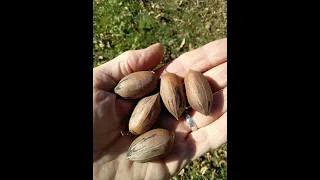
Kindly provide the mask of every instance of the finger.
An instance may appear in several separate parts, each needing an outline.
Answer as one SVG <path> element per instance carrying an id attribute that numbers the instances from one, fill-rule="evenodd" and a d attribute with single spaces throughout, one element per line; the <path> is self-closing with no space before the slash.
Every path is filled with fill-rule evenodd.
<path id="1" fill-rule="evenodd" d="M 192 154 L 191 160 L 194 160 L 203 155 L 207 152 L 211 150 L 219 148 L 221 146 L 227 142 L 227 112 L 226 112 L 217 120 L 212 123 L 211 124 L 199 129 L 199 130 L 193 132 L 188 135 L 186 141 L 188 145 L 187 147 L 196 147 L 191 149 L 190 150 L 190 151 L 195 150 Z"/>
<path id="2" fill-rule="evenodd" d="M 204 74 L 210 85 L 212 90 L 215 94 L 213 95 L 214 103 L 211 109 L 209 116 L 205 116 L 191 109 L 187 112 L 195 122 L 195 123 L 199 128 L 211 123 L 223 114 L 227 109 L 227 87 L 226 89 L 227 84 L 227 74 L 226 70 L 227 66 L 227 62 L 220 65 L 205 72 Z M 168 129 L 172 131 L 179 132 L 176 139 L 184 139 L 187 134 L 191 132 L 189 127 L 184 116 L 180 117 L 179 121 L 175 120 L 172 115 L 166 112 L 160 117 L 155 126 Z M 216 92 L 224 88 L 225 89 L 219 92 Z M 162 108 L 163 109 L 167 108 L 164 105 Z"/>
<path id="3" fill-rule="evenodd" d="M 210 85 L 212 92 L 214 93 L 222 89 L 227 86 L 227 62 L 224 63 L 219 65 L 203 73 L 207 80 Z"/>
<path id="4" fill-rule="evenodd" d="M 227 111 L 227 88 L 224 88 L 224 89 L 214 94 L 215 103 L 214 103 L 211 111 L 209 115 L 207 116 L 203 115 L 200 113 L 193 110 L 188 110 L 188 113 L 191 117 L 195 123 L 198 128 L 200 128 L 204 127 L 218 119 L 223 114 Z M 192 131 L 188 124 L 184 115 L 181 116 L 178 121 L 169 113 L 167 111 L 163 112 L 162 111 L 162 116 L 157 120 L 155 125 L 153 126 L 156 128 L 162 128 L 167 129 L 176 133 L 176 140 L 180 142 L 185 140 L 188 134 Z"/>
<path id="5" fill-rule="evenodd" d="M 194 122 L 196 126 L 194 127 L 200 128 L 205 126 L 211 123 L 220 117 L 223 113 L 227 111 L 227 71 L 226 73 L 227 66 L 227 62 L 224 63 L 213 68 L 209 70 L 204 73 L 205 78 L 207 79 L 210 85 L 213 95 L 213 103 L 212 107 L 208 116 L 206 116 L 194 110 L 190 107 L 187 112 Z M 191 132 L 191 130 L 189 126 L 185 117 L 183 117 L 183 124 L 180 124 L 187 127 L 187 133 Z"/>
<path id="6" fill-rule="evenodd" d="M 220 117 L 223 113 L 227 111 L 227 86 L 219 91 L 213 94 L 214 103 L 213 104 L 210 112 L 208 116 L 206 116 L 196 111 L 191 108 L 188 109 L 188 113 L 189 115 L 193 120 L 197 126 L 199 128 L 203 127 L 211 123 Z M 172 115 L 167 112 L 160 117 L 155 126 L 158 127 L 165 128 L 174 131 L 182 132 L 187 133 L 191 132 L 191 131 L 185 118 L 182 114 L 178 121 L 174 119 Z"/>
<path id="7" fill-rule="evenodd" d="M 196 111 L 191 108 L 187 111 L 188 114 L 194 122 L 196 129 L 200 130 L 199 129 L 204 127 L 210 124 L 218 119 L 226 112 L 227 112 L 227 87 L 225 87 L 225 88 L 220 91 L 219 91 L 213 95 L 214 101 L 214 103 L 208 116 L 206 116 Z M 180 127 L 177 127 L 177 129 L 184 129 L 183 133 L 184 132 L 186 132 L 184 138 L 191 132 L 193 131 L 189 124 L 188 124 L 187 120 L 184 116 L 181 121 L 184 123 L 180 123 Z"/>
<path id="8" fill-rule="evenodd" d="M 196 159 L 212 149 L 215 149 L 227 142 L 227 113 L 226 113 L 214 122 L 209 125 L 191 133 L 187 137 L 185 141 L 180 141 L 176 140 L 174 147 L 170 153 L 166 156 L 163 159 L 171 175 L 174 175 L 181 170 L 181 168 L 187 165 L 191 161 Z"/>
<path id="9" fill-rule="evenodd" d="M 113 89 L 117 85 L 115 84 L 125 76 L 131 73 L 138 71 L 151 70 L 155 68 L 159 64 L 163 57 L 164 51 L 164 47 L 159 43 L 152 45 L 145 49 L 137 50 L 130 50 L 123 53 L 114 59 L 106 63 L 95 68 L 93 72 L 94 80 L 94 87 L 100 89 L 109 91 Z"/>
<path id="10" fill-rule="evenodd" d="M 189 112 L 188 113 L 195 123 L 198 128 L 201 128 L 206 126 L 210 124 L 216 120 L 223 114 L 227 111 L 227 87 L 225 87 L 225 88 L 218 92 L 214 94 L 213 98 L 214 100 L 214 102 L 210 112 L 208 116 L 206 116 L 192 109 L 187 111 Z M 186 120 L 184 120 L 186 124 L 187 126 L 187 124 Z"/>
<path id="11" fill-rule="evenodd" d="M 212 90 L 213 94 L 213 105 L 208 116 L 206 116 L 196 111 L 191 108 L 188 111 L 188 113 L 196 124 L 196 127 L 200 128 L 205 126 L 211 123 L 220 117 L 223 113 L 227 111 L 227 73 L 226 71 L 227 67 L 227 63 L 224 63 L 220 65 L 205 72 L 204 75 L 208 81 Z M 186 120 L 186 118 L 184 121 L 187 126 L 188 124 Z"/>
<path id="12" fill-rule="evenodd" d="M 155 73 L 160 76 L 165 69 L 169 72 L 174 73 L 181 77 L 184 77 L 188 71 L 190 69 L 197 70 L 195 71 L 203 72 L 214 67 L 227 61 L 227 39 L 225 38 L 223 39 L 217 40 L 207 44 L 201 47 L 191 51 L 183 54 L 176 59 L 158 69 Z"/>

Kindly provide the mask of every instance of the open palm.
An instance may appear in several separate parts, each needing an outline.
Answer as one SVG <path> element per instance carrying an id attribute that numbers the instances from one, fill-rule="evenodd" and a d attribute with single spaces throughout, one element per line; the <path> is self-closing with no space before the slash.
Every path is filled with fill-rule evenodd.
<path id="1" fill-rule="evenodd" d="M 139 71 L 154 69 L 160 62 L 163 57 L 164 51 L 163 47 L 159 44 L 153 45 L 145 49 L 128 51 L 117 57 L 113 60 L 94 68 L 93 81 L 93 124 L 94 132 L 93 175 L 95 179 L 168 179 L 176 174 L 186 165 L 191 161 L 203 155 L 211 149 L 215 149 L 219 147 L 227 141 L 227 46 L 227 39 L 221 39 L 207 44 L 200 48 L 191 51 L 182 55 L 176 59 L 157 70 L 156 74 L 160 76 L 165 69 L 170 72 L 175 73 L 180 77 L 184 77 L 190 68 L 204 73 L 210 84 L 214 95 L 214 104 L 208 117 L 192 110 L 187 110 L 199 128 L 197 131 L 192 132 L 183 116 L 178 121 L 166 111 L 162 111 L 154 127 L 164 128 L 175 132 L 176 138 L 173 149 L 168 155 L 158 160 L 146 163 L 133 162 L 126 159 L 126 153 L 131 143 L 134 139 L 129 136 L 122 136 L 121 131 L 127 129 L 129 119 L 137 100 L 126 100 L 114 94 L 113 90 L 121 78 L 131 73 Z"/>

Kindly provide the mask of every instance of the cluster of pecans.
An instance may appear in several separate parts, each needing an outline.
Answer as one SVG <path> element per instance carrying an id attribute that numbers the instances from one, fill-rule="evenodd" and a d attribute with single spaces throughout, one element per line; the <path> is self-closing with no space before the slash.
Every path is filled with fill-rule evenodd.
<path id="1" fill-rule="evenodd" d="M 165 71 L 160 77 L 160 92 L 151 93 L 157 89 L 159 77 L 152 71 L 141 71 L 130 74 L 122 78 L 114 89 L 114 92 L 125 99 L 140 99 L 132 113 L 129 122 L 129 129 L 130 133 L 138 137 L 131 144 L 127 152 L 127 159 L 132 161 L 143 162 L 147 162 L 164 156 L 171 151 L 175 140 L 175 133 L 166 129 L 157 128 L 150 130 L 157 120 L 161 111 L 161 101 L 176 120 L 179 120 L 186 108 L 187 102 L 196 111 L 207 116 L 209 113 L 213 104 L 213 96 L 211 88 L 207 80 L 202 73 L 190 69 L 184 79 L 184 85 L 181 78 L 175 74 Z"/>

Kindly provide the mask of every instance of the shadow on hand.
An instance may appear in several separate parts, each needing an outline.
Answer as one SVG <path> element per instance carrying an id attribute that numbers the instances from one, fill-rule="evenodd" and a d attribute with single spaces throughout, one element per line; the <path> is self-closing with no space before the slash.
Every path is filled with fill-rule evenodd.
<path id="1" fill-rule="evenodd" d="M 176 165 L 175 169 L 173 169 L 174 172 L 178 172 L 182 169 L 185 164 L 190 162 L 191 160 L 195 155 L 197 148 L 195 140 L 191 137 L 188 137 L 188 141 L 184 140 L 185 141 L 179 141 L 179 139 L 175 139 L 175 142 L 171 152 L 166 155 L 166 156 L 162 158 L 167 163 L 175 163 Z M 176 136 L 185 136 L 185 133 L 177 132 L 175 132 Z"/>

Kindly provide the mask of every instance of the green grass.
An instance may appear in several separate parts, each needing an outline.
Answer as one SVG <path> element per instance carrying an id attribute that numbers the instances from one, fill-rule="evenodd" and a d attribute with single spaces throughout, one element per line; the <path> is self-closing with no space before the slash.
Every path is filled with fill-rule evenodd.
<path id="1" fill-rule="evenodd" d="M 227 20 L 226 15 L 226 0 L 200 0 L 197 6 L 197 0 L 157 0 L 151 1 L 143 0 L 94 0 L 93 28 L 94 32 L 93 39 L 93 67 L 97 66 L 114 58 L 123 52 L 128 50 L 145 48 L 154 43 L 161 42 L 165 47 L 165 56 L 161 64 L 168 62 L 185 52 L 201 46 L 207 43 L 227 36 L 226 25 Z M 177 175 L 171 179 L 212 179 L 219 180 L 226 179 L 226 162 L 226 156 L 227 144 L 219 149 L 210 152 L 189 164 Z"/>
<path id="2" fill-rule="evenodd" d="M 227 155 L 227 144 L 225 144 L 218 149 L 210 151 L 203 156 L 195 160 L 188 165 L 180 171 L 180 173 L 172 178 L 172 180 L 184 179 L 205 180 L 226 180 L 227 178 L 226 165 L 227 165 L 226 161 Z"/>

